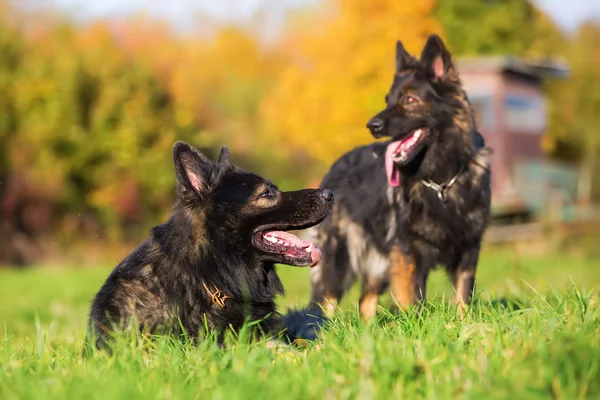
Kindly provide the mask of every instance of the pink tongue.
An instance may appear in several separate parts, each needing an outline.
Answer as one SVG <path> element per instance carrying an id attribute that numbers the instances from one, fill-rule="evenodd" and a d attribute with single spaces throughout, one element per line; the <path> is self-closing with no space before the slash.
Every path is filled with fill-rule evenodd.
<path id="1" fill-rule="evenodd" d="M 292 244 L 297 247 L 303 248 L 307 247 L 312 243 L 302 240 L 294 235 L 284 231 L 270 231 L 264 234 L 265 237 L 274 237 L 276 238 Z"/>
<path id="2" fill-rule="evenodd" d="M 389 144 L 386 150 L 385 159 L 385 164 L 388 182 L 391 186 L 396 187 L 399 185 L 398 171 L 393 160 L 394 155 L 397 153 L 402 145 L 402 141 L 397 141 Z"/>
<path id="3" fill-rule="evenodd" d="M 312 263 L 311 261 L 310 267 L 313 267 L 320 261 L 321 257 L 321 251 L 317 246 L 313 245 L 311 251 L 311 257 Z"/>
<path id="4" fill-rule="evenodd" d="M 301 248 L 306 248 L 311 246 L 311 243 L 303 240 L 294 235 L 284 231 L 271 231 L 264 233 L 264 237 L 274 237 L 294 245 L 295 246 Z M 312 245 L 311 249 L 310 254 L 311 258 L 311 262 L 310 267 L 314 267 L 320 260 L 322 255 L 320 249 L 316 245 Z"/>

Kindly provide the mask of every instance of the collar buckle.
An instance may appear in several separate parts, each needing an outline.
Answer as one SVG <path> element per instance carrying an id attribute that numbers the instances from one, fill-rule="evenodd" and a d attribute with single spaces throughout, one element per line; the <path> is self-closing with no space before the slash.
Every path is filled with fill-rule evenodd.
<path id="1" fill-rule="evenodd" d="M 464 169 L 464 164 L 461 164 L 459 171 L 447 182 L 440 184 L 438 184 L 430 180 L 426 180 L 422 179 L 421 181 L 423 185 L 433 190 L 437 193 L 438 198 L 443 202 L 447 202 L 448 197 L 447 194 L 448 190 L 452 187 L 457 180 Z"/>

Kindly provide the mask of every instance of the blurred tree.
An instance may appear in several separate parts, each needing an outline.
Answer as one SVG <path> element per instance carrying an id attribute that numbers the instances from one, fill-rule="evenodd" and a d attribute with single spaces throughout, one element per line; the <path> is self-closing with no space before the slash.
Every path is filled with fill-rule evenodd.
<path id="1" fill-rule="evenodd" d="M 7 17 L 10 15 L 10 11 L 5 3 L 0 0 L 0 17 L 0 30 L 0 128 L 0 198 L 5 187 L 9 164 L 9 153 L 8 153 L 10 137 L 15 134 L 17 121 L 15 117 L 14 106 L 12 102 L 12 95 L 14 88 L 12 78 L 18 69 L 23 50 L 23 44 L 19 32 L 9 21 Z"/>
<path id="2" fill-rule="evenodd" d="M 262 114 L 265 131 L 280 155 L 297 157 L 300 161 L 303 154 L 308 155 L 305 167 L 295 172 L 304 176 L 321 174 L 341 153 L 359 144 L 370 142 L 372 138 L 365 127 L 366 121 L 384 105 L 383 98 L 393 77 L 395 42 L 400 38 L 409 51 L 418 53 L 426 38 L 431 32 L 439 32 L 440 28 L 432 13 L 435 2 L 431 0 L 412 2 L 381 0 L 332 0 L 324 3 L 317 13 L 311 13 L 307 18 L 299 20 L 285 42 L 291 54 L 292 60 L 284 70 L 275 87 L 263 103 Z"/>
<path id="3" fill-rule="evenodd" d="M 121 228 L 128 223 L 151 215 L 168 204 L 165 193 L 169 193 L 173 185 L 169 168 L 169 150 L 176 137 L 177 128 L 173 120 L 173 107 L 167 89 L 154 79 L 150 71 L 126 58 L 104 25 L 96 25 L 79 34 L 70 24 L 50 28 L 47 33 L 31 39 L 28 52 L 24 55 L 14 85 L 20 89 L 14 92 L 14 102 L 19 123 L 18 134 L 13 141 L 13 169 L 27 173 L 24 178 L 33 183 L 37 190 L 51 194 L 66 215 L 91 211 L 98 214 L 110 235 L 117 239 Z"/>
<path id="4" fill-rule="evenodd" d="M 175 192 L 170 150 L 177 139 L 189 141 L 215 157 L 222 144 L 229 144 L 241 164 L 264 165 L 259 150 L 268 147 L 256 124 L 260 101 L 271 86 L 285 59 L 279 49 L 261 47 L 250 31 L 236 27 L 222 27 L 210 35 L 199 38 L 178 37 L 163 25 L 140 20 L 124 24 L 102 22 L 82 27 L 63 21 L 36 19 L 34 24 L 9 24 L 8 13 L 0 14 L 0 192 L 3 231 L 13 238 L 23 234 L 32 242 L 41 242 L 44 237 L 61 238 L 72 246 L 76 240 L 88 238 L 120 240 L 129 237 L 138 237 L 167 214 Z"/>
<path id="5" fill-rule="evenodd" d="M 269 46 L 259 43 L 256 33 L 251 28 L 238 26 L 224 26 L 204 37 L 183 38 L 169 35 L 165 28 L 148 22 L 129 25 L 120 29 L 118 34 L 127 54 L 135 58 L 136 62 L 148 65 L 160 80 L 168 85 L 175 107 L 178 126 L 203 126 L 202 131 L 191 139 L 194 144 L 208 152 L 219 149 L 221 145 L 227 144 L 234 154 L 236 162 L 278 180 L 287 175 L 279 168 L 273 168 L 272 160 L 267 154 L 271 146 L 262 133 L 258 116 L 260 103 L 275 82 L 279 72 L 286 61 L 286 49 L 278 46 Z M 280 165 L 286 162 L 282 158 Z"/>
<path id="6" fill-rule="evenodd" d="M 449 44 L 454 54 L 469 55 L 523 54 L 529 48 L 535 37 L 532 27 L 536 14 L 532 5 L 526 0 L 495 0 L 483 1 L 461 0 L 445 0 L 438 3 L 435 13 L 444 27 L 447 34 Z"/>
<path id="7" fill-rule="evenodd" d="M 571 76 L 569 80 L 553 83 L 548 89 L 551 100 L 550 117 L 550 129 L 548 143 L 548 150 L 558 158 L 580 160 L 583 166 L 582 197 L 586 199 L 600 199 L 600 164 L 597 160 L 600 156 L 600 102 L 600 24 L 593 22 L 587 22 L 580 27 L 565 49 L 565 53 L 571 69 Z"/>
<path id="8" fill-rule="evenodd" d="M 434 13 L 444 28 L 448 38 L 448 42 L 454 54 L 462 56 L 511 55 L 533 57 L 543 57 L 563 54 L 566 43 L 566 36 L 549 16 L 533 5 L 531 1 L 525 0 L 496 0 L 482 1 L 460 0 L 449 0 L 439 2 Z"/>
<path id="9" fill-rule="evenodd" d="M 27 261 L 24 256 L 27 251 L 33 253 L 25 234 L 17 230 L 24 225 L 23 219 L 13 215 L 13 205 L 7 193 L 14 194 L 15 188 L 11 186 L 12 164 L 12 143 L 16 136 L 19 122 L 14 102 L 14 95 L 18 89 L 14 81 L 15 77 L 18 73 L 22 58 L 26 50 L 24 41 L 18 26 L 17 17 L 8 6 L 5 1 L 0 0 L 0 263 L 10 261 L 16 265 L 24 265 Z"/>
<path id="10" fill-rule="evenodd" d="M 525 50 L 521 55 L 526 57 L 535 58 L 557 57 L 562 58 L 564 55 L 569 44 L 569 38 L 549 15 L 538 9 L 534 9 L 532 22 L 530 28 L 533 33 L 532 39 Z"/>

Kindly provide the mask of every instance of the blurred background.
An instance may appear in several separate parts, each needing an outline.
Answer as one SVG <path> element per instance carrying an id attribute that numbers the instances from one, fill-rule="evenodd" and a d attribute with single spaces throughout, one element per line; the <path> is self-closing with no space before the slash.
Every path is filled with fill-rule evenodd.
<path id="1" fill-rule="evenodd" d="M 399 38 L 410 52 L 418 55 L 429 33 L 442 35 L 455 57 L 465 86 L 476 110 L 479 127 L 493 151 L 494 224 L 485 238 L 492 245 L 522 243 L 525 250 L 580 250 L 590 257 L 600 257 L 596 239 L 600 223 L 600 2 L 589 0 L 554 1 L 496 0 L 397 1 L 393 0 L 249 0 L 191 1 L 112 0 L 79 2 L 75 0 L 0 0 L 0 266 L 113 264 L 146 236 L 149 228 L 167 218 L 175 194 L 171 150 L 175 140 L 187 140 L 214 158 L 224 143 L 230 147 L 237 163 L 269 178 L 284 189 L 318 185 L 320 178 L 343 152 L 372 140 L 364 124 L 381 109 L 393 75 L 395 42 Z"/>

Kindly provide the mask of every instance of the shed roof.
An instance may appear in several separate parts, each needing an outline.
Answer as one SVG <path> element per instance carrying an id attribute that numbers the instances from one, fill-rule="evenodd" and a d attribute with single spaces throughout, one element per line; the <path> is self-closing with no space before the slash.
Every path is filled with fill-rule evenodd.
<path id="1" fill-rule="evenodd" d="M 478 57 L 466 57 L 457 59 L 457 66 L 461 72 L 507 72 L 539 79 L 556 79 L 567 78 L 569 75 L 569 68 L 566 62 L 556 59 L 546 59 L 534 61 L 524 59 L 512 56 L 480 56 Z"/>

